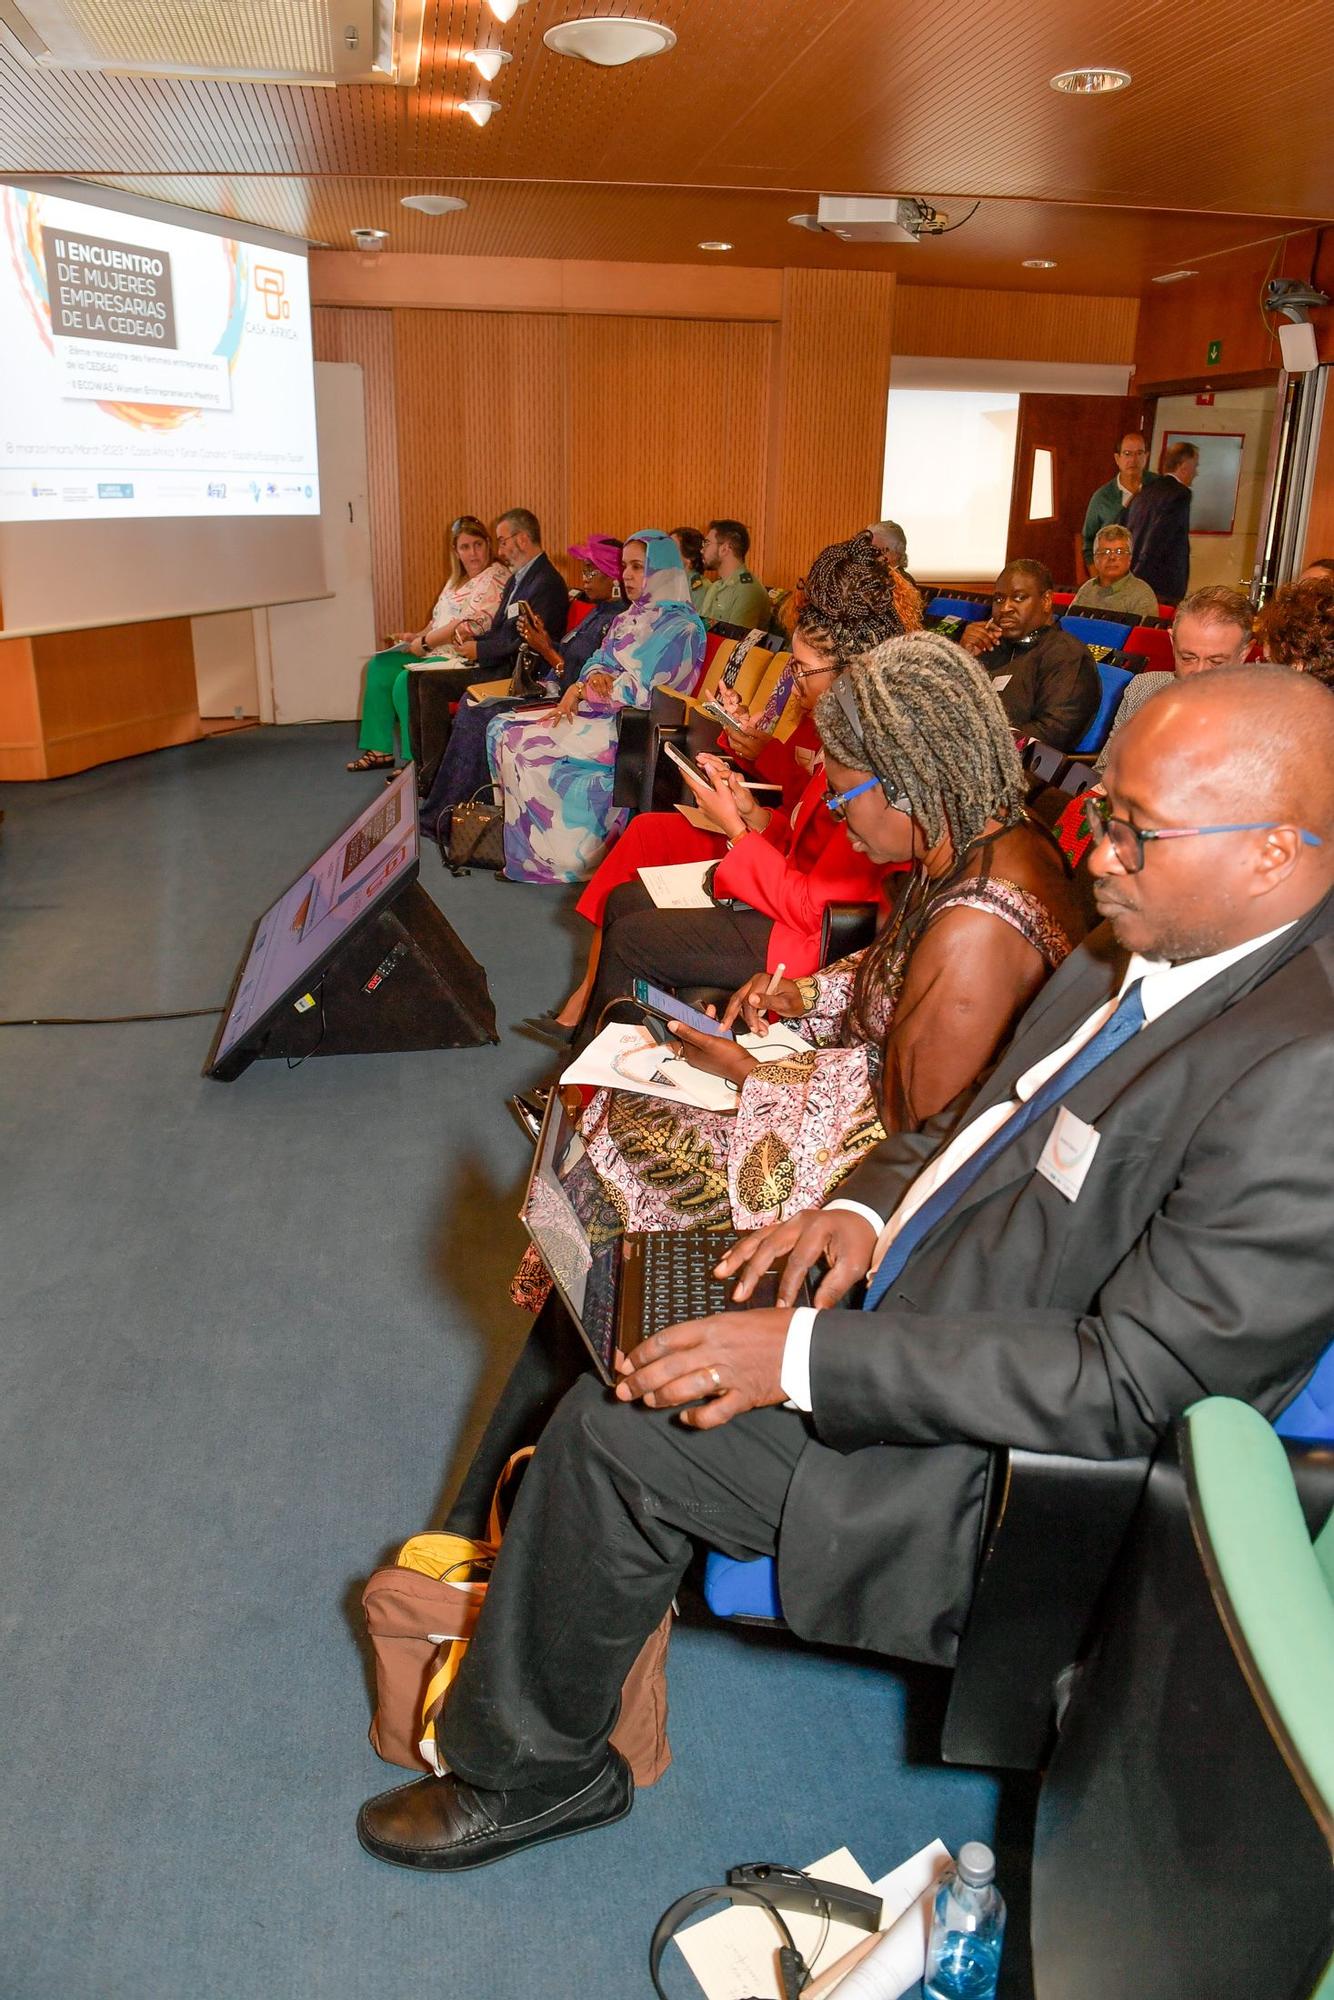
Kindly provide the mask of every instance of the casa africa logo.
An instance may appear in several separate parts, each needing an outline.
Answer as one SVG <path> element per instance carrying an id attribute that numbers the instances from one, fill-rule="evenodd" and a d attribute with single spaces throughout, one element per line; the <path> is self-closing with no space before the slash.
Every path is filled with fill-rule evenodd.
<path id="1" fill-rule="evenodd" d="M 2 193 L 5 249 L 27 310 L 48 353 L 55 353 L 42 233 L 43 218 L 67 203 L 20 189 L 5 188 Z M 226 359 L 229 375 L 234 373 L 244 332 L 251 280 L 246 247 L 229 238 L 203 238 L 224 261 L 226 284 L 224 319 L 211 354 Z M 203 413 L 197 406 L 147 405 L 122 401 L 99 401 L 95 406 L 138 431 L 167 433 L 201 417 Z"/>

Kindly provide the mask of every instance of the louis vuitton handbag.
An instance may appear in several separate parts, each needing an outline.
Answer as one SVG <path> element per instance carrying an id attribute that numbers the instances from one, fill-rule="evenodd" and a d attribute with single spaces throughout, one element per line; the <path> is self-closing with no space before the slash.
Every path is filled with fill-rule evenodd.
<path id="1" fill-rule="evenodd" d="M 483 786 L 469 801 L 450 809 L 447 821 L 442 814 L 438 834 L 441 857 L 454 876 L 459 877 L 475 868 L 487 869 L 502 875 L 505 863 L 504 846 L 504 812 L 494 786 Z"/>

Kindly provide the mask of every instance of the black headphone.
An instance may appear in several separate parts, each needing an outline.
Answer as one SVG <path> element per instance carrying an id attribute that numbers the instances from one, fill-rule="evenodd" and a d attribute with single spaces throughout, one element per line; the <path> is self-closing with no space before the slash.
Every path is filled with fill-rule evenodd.
<path id="1" fill-rule="evenodd" d="M 781 1913 L 783 1908 L 811 1913 L 828 1920 L 835 1915 L 873 1932 L 880 1928 L 882 1900 L 872 1893 L 813 1878 L 802 1871 L 779 1864 L 745 1864 L 729 1870 L 726 1884 L 692 1890 L 672 1904 L 659 1921 L 651 1941 L 649 1963 L 650 1977 L 658 2000 L 667 2000 L 659 1975 L 665 1947 L 682 1923 L 712 1901 L 753 1904 L 768 1911 L 782 1939 L 777 1959 L 784 2000 L 797 2000 L 812 1976 Z"/>

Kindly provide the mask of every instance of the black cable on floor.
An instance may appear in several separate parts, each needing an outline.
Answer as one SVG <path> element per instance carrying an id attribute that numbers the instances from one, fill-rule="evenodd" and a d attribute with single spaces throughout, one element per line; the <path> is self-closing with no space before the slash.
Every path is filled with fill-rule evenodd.
<path id="1" fill-rule="evenodd" d="M 92 1017 L 25 1017 L 0 1020 L 0 1028 L 32 1026 L 56 1026 L 60 1027 L 93 1025 L 138 1023 L 195 1018 L 217 1015 L 225 1011 L 221 1005 L 203 1008 L 156 1013 L 147 1013 Z"/>

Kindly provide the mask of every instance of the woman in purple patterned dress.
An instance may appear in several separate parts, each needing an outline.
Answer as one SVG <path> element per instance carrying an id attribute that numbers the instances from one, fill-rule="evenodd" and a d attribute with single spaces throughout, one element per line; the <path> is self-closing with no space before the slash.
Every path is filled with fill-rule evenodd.
<path id="1" fill-rule="evenodd" d="M 704 655 L 705 628 L 690 604 L 689 584 L 678 549 L 671 536 L 649 529 L 632 536 L 623 547 L 623 572 L 629 605 L 613 622 L 576 682 L 553 709 L 503 714 L 487 731 L 488 759 L 503 796 L 505 873 L 512 880 L 553 883 L 588 880 L 629 815 L 611 806 L 619 710 L 648 707 L 655 686 L 684 693 L 693 687 Z"/>

